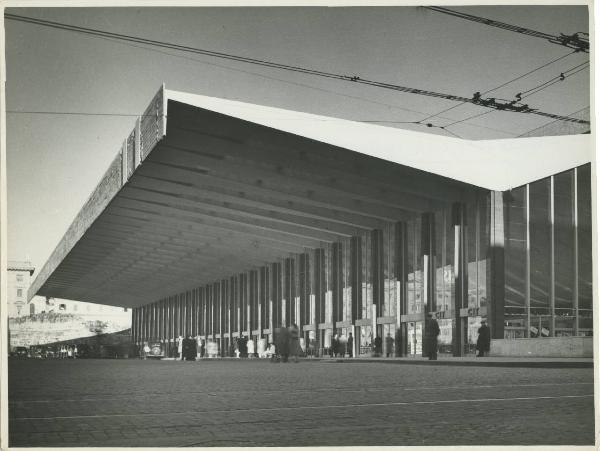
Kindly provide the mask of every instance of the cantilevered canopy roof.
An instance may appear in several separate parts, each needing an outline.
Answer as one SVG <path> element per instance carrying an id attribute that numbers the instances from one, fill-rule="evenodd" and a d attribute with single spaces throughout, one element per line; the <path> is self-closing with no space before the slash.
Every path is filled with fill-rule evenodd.
<path id="1" fill-rule="evenodd" d="M 405 220 L 423 212 L 436 210 L 452 202 L 470 200 L 482 189 L 505 190 L 590 161 L 590 135 L 493 141 L 468 141 L 160 89 L 120 152 L 29 289 L 29 297 L 41 295 L 129 307 L 137 306 L 256 267 L 296 253 L 382 226 L 385 221 Z"/>

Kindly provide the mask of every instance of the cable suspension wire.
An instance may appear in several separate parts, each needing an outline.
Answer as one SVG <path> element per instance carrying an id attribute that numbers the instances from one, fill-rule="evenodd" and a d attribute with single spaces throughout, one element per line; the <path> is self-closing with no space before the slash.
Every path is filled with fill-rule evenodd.
<path id="1" fill-rule="evenodd" d="M 487 94 L 510 84 L 548 66 L 565 58 L 577 52 L 571 52 L 552 60 L 525 73 L 514 78 L 500 85 L 483 92 L 482 95 Z M 429 116 L 420 121 L 425 121 L 451 110 L 463 105 L 468 102 L 464 102 L 445 109 L 439 112 Z"/>
<path id="2" fill-rule="evenodd" d="M 567 78 L 586 69 L 589 65 L 588 60 L 564 72 L 548 81 L 526 91 L 523 91 L 517 94 L 516 98 L 520 101 L 524 98 L 528 97 L 566 79 Z M 445 125 L 446 128 L 469 120 L 475 118 L 486 115 L 492 112 L 494 112 L 489 110 L 485 112 L 476 114 L 460 120 L 455 121 L 449 124 Z M 579 70 L 574 71 L 575 69 Z"/>
<path id="3" fill-rule="evenodd" d="M 46 111 L 24 110 L 6 110 L 6 114 L 31 114 L 54 115 L 70 115 L 93 116 L 102 116 L 125 117 L 144 117 L 144 115 L 135 114 L 117 113 L 104 113 L 82 112 L 76 112 L 54 111 Z M 146 115 L 152 117 L 155 115 Z"/>
<path id="4" fill-rule="evenodd" d="M 463 19 L 480 23 L 490 26 L 499 28 L 546 40 L 552 43 L 571 48 L 579 52 L 589 53 L 589 39 L 585 37 L 589 33 L 577 32 L 571 35 L 566 35 L 561 33 L 558 35 L 554 35 L 537 31 L 522 27 L 477 16 L 460 12 L 446 8 L 434 6 L 425 6 L 424 8 L 437 12 L 449 15 Z"/>
<path id="5" fill-rule="evenodd" d="M 350 82 L 408 93 L 425 96 L 445 99 L 460 102 L 480 104 L 472 99 L 466 97 L 398 85 L 372 80 L 364 79 L 355 75 L 346 75 L 327 72 L 318 70 L 257 59 L 176 44 L 94 29 L 12 14 L 5 13 L 5 19 L 17 21 L 96 36 L 116 39 L 199 54 L 272 68 Z M 530 109 L 526 110 L 507 110 L 515 112 L 539 114 L 557 119 L 564 118 L 565 121 L 578 122 L 579 120 L 551 113 L 545 113 L 537 110 Z M 484 104 L 485 107 L 496 108 L 490 104 Z"/>
<path id="6" fill-rule="evenodd" d="M 559 83 L 572 76 L 585 70 L 589 67 L 589 62 L 585 62 L 572 68 L 549 80 L 539 85 L 517 94 L 518 98 L 522 99 L 528 97 L 549 87 L 557 83 Z"/>

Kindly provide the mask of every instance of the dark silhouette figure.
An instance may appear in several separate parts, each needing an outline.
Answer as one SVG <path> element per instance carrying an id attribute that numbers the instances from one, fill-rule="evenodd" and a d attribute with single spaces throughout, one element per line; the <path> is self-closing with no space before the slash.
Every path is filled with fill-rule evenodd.
<path id="1" fill-rule="evenodd" d="M 402 356 L 402 332 L 400 328 L 397 328 L 395 336 L 396 336 L 395 340 L 396 346 L 395 350 L 395 354 L 398 358 Z"/>
<path id="2" fill-rule="evenodd" d="M 248 347 L 247 345 L 248 341 L 248 337 L 244 336 L 239 339 L 238 345 L 239 343 L 239 349 L 240 357 L 243 358 L 247 358 L 248 356 Z"/>
<path id="3" fill-rule="evenodd" d="M 374 341 L 374 352 L 376 357 L 381 355 L 382 353 L 382 340 L 380 336 L 376 336 L 375 340 Z"/>
<path id="4" fill-rule="evenodd" d="M 289 347 L 290 335 L 288 329 L 283 325 L 275 330 L 275 335 L 276 351 L 279 357 L 282 362 L 287 362 L 289 355 Z"/>
<path id="5" fill-rule="evenodd" d="M 389 332 L 386 337 L 386 357 L 392 357 L 394 356 L 393 349 L 394 344 L 394 340 L 391 336 Z"/>
<path id="6" fill-rule="evenodd" d="M 331 342 L 331 356 L 333 357 L 337 357 L 340 351 L 339 349 L 340 345 L 340 342 L 337 334 L 335 334 L 332 339 Z"/>
<path id="7" fill-rule="evenodd" d="M 347 342 L 347 349 L 349 357 L 353 357 L 353 338 L 352 333 L 349 333 L 348 339 Z"/>
<path id="8" fill-rule="evenodd" d="M 299 340 L 299 328 L 296 324 L 292 324 L 289 329 L 289 355 L 293 358 L 296 363 L 298 362 L 298 356 L 301 351 Z"/>
<path id="9" fill-rule="evenodd" d="M 437 320 L 433 318 L 431 313 L 428 313 L 425 321 L 424 342 L 424 346 L 426 355 L 428 356 L 429 360 L 437 360 L 437 338 L 440 333 L 440 329 Z"/>
<path id="10" fill-rule="evenodd" d="M 487 325 L 485 320 L 482 320 L 480 328 L 478 330 L 478 337 L 476 345 L 476 348 L 478 351 L 477 357 L 484 357 L 486 353 L 488 353 L 490 349 L 490 340 L 491 342 L 490 330 Z"/>

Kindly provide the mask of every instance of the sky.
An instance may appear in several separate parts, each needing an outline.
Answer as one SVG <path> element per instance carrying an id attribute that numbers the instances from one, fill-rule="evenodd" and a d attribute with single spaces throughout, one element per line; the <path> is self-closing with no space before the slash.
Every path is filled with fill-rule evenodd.
<path id="1" fill-rule="evenodd" d="M 498 111 L 441 129 L 409 124 L 453 106 L 456 102 L 321 78 L 215 58 L 147 47 L 9 20 L 5 21 L 6 50 L 6 103 L 8 196 L 8 260 L 29 260 L 40 270 L 117 153 L 135 123 L 135 115 L 141 114 L 162 83 L 171 89 L 359 121 L 382 121 L 381 125 L 472 139 L 513 138 L 550 122 L 548 118 Z M 478 91 L 487 91 L 563 56 L 564 58 L 489 94 L 493 97 L 512 100 L 515 94 L 536 86 L 585 61 L 590 57 L 540 39 L 467 21 L 421 8 L 399 6 L 339 8 L 310 7 L 214 8 L 8 8 L 5 12 L 227 53 L 467 97 Z M 587 6 L 472 6 L 451 8 L 551 34 L 588 32 Z M 589 71 L 585 70 L 526 99 L 529 106 L 565 116 L 590 106 Z M 442 126 L 487 111 L 468 103 L 427 121 Z"/>

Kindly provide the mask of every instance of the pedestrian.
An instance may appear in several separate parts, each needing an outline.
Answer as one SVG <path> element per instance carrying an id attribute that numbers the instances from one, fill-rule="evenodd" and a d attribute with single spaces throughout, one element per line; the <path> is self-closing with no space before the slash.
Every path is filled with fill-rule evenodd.
<path id="1" fill-rule="evenodd" d="M 179 360 L 183 360 L 183 337 L 180 335 L 177 339 L 177 344 L 178 356 Z"/>
<path id="2" fill-rule="evenodd" d="M 201 339 L 200 344 L 200 357 L 203 358 L 204 358 L 205 354 L 205 340 L 203 339 Z"/>
<path id="3" fill-rule="evenodd" d="M 289 355 L 293 358 L 295 363 L 299 362 L 298 361 L 298 355 L 300 350 L 299 337 L 299 327 L 295 323 L 290 326 L 289 331 Z"/>
<path id="4" fill-rule="evenodd" d="M 275 344 L 277 352 L 282 362 L 287 362 L 289 355 L 289 332 L 287 328 L 283 323 L 282 326 L 275 331 L 279 333 L 277 333 L 276 338 L 276 342 Z"/>
<path id="5" fill-rule="evenodd" d="M 78 355 L 78 350 L 77 345 L 75 345 L 73 351 L 73 358 L 76 359 Z"/>
<path id="6" fill-rule="evenodd" d="M 188 361 L 195 361 L 196 359 L 196 343 L 194 339 L 193 339 L 191 335 L 188 335 L 184 342 L 185 348 L 184 354 L 185 356 L 185 360 Z"/>
<path id="7" fill-rule="evenodd" d="M 150 348 L 148 342 L 144 342 L 143 351 L 143 359 L 146 360 L 150 352 Z"/>
<path id="8" fill-rule="evenodd" d="M 240 338 L 239 343 L 240 357 L 245 358 L 249 357 L 248 356 L 248 337 L 244 336 Z"/>
<path id="9" fill-rule="evenodd" d="M 73 347 L 69 346 L 67 348 L 67 356 L 69 359 L 72 358 L 73 354 L 72 353 L 72 348 Z"/>
<path id="10" fill-rule="evenodd" d="M 351 332 L 350 332 L 348 336 L 347 347 L 347 351 L 350 358 L 354 357 L 353 356 L 353 336 Z"/>
<path id="11" fill-rule="evenodd" d="M 333 357 L 337 357 L 337 355 L 339 352 L 339 339 L 337 334 L 336 333 L 332 339 L 331 346 L 331 356 Z"/>
<path id="12" fill-rule="evenodd" d="M 393 349 L 394 345 L 394 339 L 392 338 L 390 333 L 388 332 L 387 336 L 386 337 L 386 357 L 393 357 L 394 355 Z"/>
<path id="13" fill-rule="evenodd" d="M 490 330 L 486 323 L 486 319 L 482 319 L 480 328 L 478 330 L 478 337 L 476 345 L 476 348 L 478 351 L 477 357 L 483 357 L 489 352 L 490 348 L 490 342 L 491 338 L 490 334 Z"/>
<path id="14" fill-rule="evenodd" d="M 440 333 L 440 329 L 436 319 L 433 317 L 432 313 L 428 313 L 425 321 L 424 342 L 425 353 L 428 357 L 429 360 L 437 360 L 437 338 Z"/>
<path id="15" fill-rule="evenodd" d="M 382 352 L 382 340 L 380 336 L 378 335 L 377 335 L 374 341 L 374 351 L 375 357 L 377 357 L 381 356 Z"/>
<path id="16" fill-rule="evenodd" d="M 247 346 L 248 358 L 253 358 L 255 354 L 255 346 L 254 341 L 251 337 L 247 342 Z"/>
<path id="17" fill-rule="evenodd" d="M 271 360 L 272 361 L 274 361 L 276 353 L 275 346 L 273 343 L 270 343 L 267 348 L 265 352 L 265 357 Z"/>
<path id="18" fill-rule="evenodd" d="M 402 332 L 400 328 L 399 327 L 396 331 L 395 345 L 395 355 L 398 357 L 402 357 Z"/>

